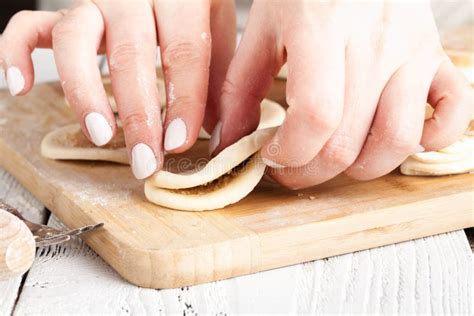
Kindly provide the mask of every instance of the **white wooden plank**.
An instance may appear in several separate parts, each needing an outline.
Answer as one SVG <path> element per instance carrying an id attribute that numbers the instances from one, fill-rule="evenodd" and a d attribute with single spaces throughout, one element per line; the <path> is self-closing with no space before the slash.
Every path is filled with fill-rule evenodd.
<path id="1" fill-rule="evenodd" d="M 7 173 L 4 169 L 0 168 L 0 198 L 6 201 L 6 202 L 19 209 L 24 216 L 34 221 L 43 222 L 46 213 L 42 204 L 23 188 L 12 176 Z M 0 281 L 0 315 L 6 315 L 11 313 L 18 294 L 22 278 L 18 277 L 13 279 L 5 281 Z"/>
<path id="2" fill-rule="evenodd" d="M 140 314 L 144 313 L 165 314 L 219 314 L 270 313 L 274 312 L 287 313 L 347 313 L 351 312 L 378 313 L 384 312 L 443 313 L 457 312 L 471 314 L 473 309 L 468 300 L 472 294 L 472 257 L 464 231 L 458 231 L 446 234 L 354 253 L 222 281 L 191 287 L 161 291 L 135 287 L 122 279 L 89 248 L 82 242 L 75 240 L 63 245 L 39 251 L 34 266 L 28 275 L 15 311 L 19 315 L 34 313 L 92 313 Z M 448 260 L 439 254 L 451 253 Z M 458 303 L 454 304 L 445 301 L 445 297 Z M 59 225 L 53 217 L 50 224 Z"/>

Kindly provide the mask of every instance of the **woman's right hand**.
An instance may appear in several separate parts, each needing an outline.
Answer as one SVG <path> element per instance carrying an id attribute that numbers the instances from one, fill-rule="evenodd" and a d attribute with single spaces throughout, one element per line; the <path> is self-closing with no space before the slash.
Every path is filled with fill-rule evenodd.
<path id="1" fill-rule="evenodd" d="M 235 45 L 235 23 L 234 4 L 232 0 L 173 1 L 165 0 L 96 0 L 92 1 L 82 0 L 69 10 L 55 12 L 29 11 L 19 12 L 11 19 L 0 40 L 0 68 L 4 69 L 11 95 L 25 95 L 33 87 L 34 75 L 31 53 L 36 48 L 53 48 L 56 63 L 65 96 L 75 113 L 85 135 L 98 146 L 106 145 L 116 132 L 116 122 L 101 80 L 101 75 L 97 62 L 97 53 L 103 52 L 107 54 L 114 96 L 123 126 L 133 172 L 136 178 L 141 179 L 148 177 L 162 167 L 164 151 L 176 153 L 182 152 L 193 146 L 202 125 L 208 131 L 212 131 L 216 123 L 219 95 Z M 167 93 L 167 113 L 165 122 L 162 126 L 155 67 L 158 45 L 160 46 Z"/>

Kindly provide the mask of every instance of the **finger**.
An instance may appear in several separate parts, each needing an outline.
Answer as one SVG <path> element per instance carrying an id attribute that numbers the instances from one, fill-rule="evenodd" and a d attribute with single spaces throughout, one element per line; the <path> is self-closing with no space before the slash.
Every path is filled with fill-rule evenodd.
<path id="1" fill-rule="evenodd" d="M 106 42 L 109 67 L 111 73 L 112 89 L 118 108 L 119 114 L 123 123 L 126 141 L 129 152 L 133 173 L 137 179 L 145 178 L 153 173 L 156 169 L 161 167 L 162 156 L 161 139 L 161 123 L 158 93 L 155 83 L 156 38 L 155 25 L 151 7 L 143 1 L 136 2 L 136 6 L 129 2 L 125 1 L 114 3 L 107 1 L 97 1 L 98 6 L 102 12 L 106 24 L 107 36 Z M 121 22 L 126 19 L 133 27 L 129 28 Z"/>
<path id="2" fill-rule="evenodd" d="M 276 181 L 288 187 L 295 189 L 307 187 L 322 183 L 336 176 L 353 164 L 362 148 L 371 125 L 382 90 L 390 76 L 380 72 L 374 64 L 374 52 L 369 44 L 361 45 L 359 41 L 354 41 L 346 47 L 344 106 L 343 117 L 339 126 L 314 159 L 304 166 L 296 168 L 270 169 L 270 174 Z"/>
<path id="3" fill-rule="evenodd" d="M 345 171 L 349 176 L 359 180 L 370 180 L 384 175 L 396 168 L 411 154 L 423 151 L 420 144 L 423 127 L 426 103 L 430 84 L 436 69 L 441 61 L 424 57 L 424 59 L 414 60 L 403 66 L 394 73 L 382 92 L 372 126 L 363 148 L 354 164 Z"/>
<path id="4" fill-rule="evenodd" d="M 23 95 L 30 91 L 33 85 L 34 79 L 34 70 L 31 57 L 32 51 L 36 48 L 50 48 L 52 44 L 51 38 L 51 33 L 54 26 L 63 16 L 63 12 L 27 11 L 20 11 L 13 16 L 6 27 L 0 40 L 0 66 L 5 70 L 9 90 L 12 95 Z"/>
<path id="5" fill-rule="evenodd" d="M 262 9 L 263 2 L 255 2 L 250 11 L 248 23 L 238 48 L 229 66 L 222 88 L 222 94 L 220 100 L 220 122 L 215 126 L 209 145 L 210 152 L 215 154 L 256 129 L 258 125 L 260 116 L 260 103 L 267 94 L 276 75 L 283 64 L 285 59 L 283 46 L 277 40 L 276 36 L 271 30 L 276 29 L 268 24 L 271 20 L 264 13 L 269 11 Z"/>
<path id="6" fill-rule="evenodd" d="M 89 3 L 72 9 L 54 28 L 52 34 L 55 59 L 65 96 L 75 113 L 85 135 L 97 146 L 102 146 L 109 142 L 113 135 L 115 128 L 115 120 L 109 105 L 108 100 L 101 81 L 101 75 L 97 64 L 96 53 L 104 31 L 104 27 L 101 13 L 95 5 Z"/>
<path id="7" fill-rule="evenodd" d="M 474 103 L 473 91 L 468 82 L 456 67 L 448 60 L 445 60 L 440 66 L 435 75 L 430 88 L 428 102 L 433 106 L 434 110 L 433 116 L 425 122 L 421 144 L 427 151 L 439 150 L 457 141 L 462 135 L 466 129 L 471 119 L 473 111 Z"/>
<path id="8" fill-rule="evenodd" d="M 131 160 L 132 169 L 136 178 L 141 179 L 148 177 L 160 168 L 163 160 L 162 147 L 162 134 L 159 99 L 155 67 L 157 42 L 156 29 L 152 8 L 147 1 L 133 1 L 122 0 L 118 1 L 96 1 L 104 17 L 106 28 L 106 42 L 108 59 L 114 97 L 116 101 L 120 117 L 123 123 L 126 142 Z"/>
<path id="9" fill-rule="evenodd" d="M 262 148 L 262 157 L 266 164 L 272 167 L 298 167 L 307 164 L 315 157 L 337 128 L 342 118 L 344 102 L 345 56 L 345 46 L 343 40 L 338 41 L 338 34 L 326 34 L 327 38 L 311 42 L 306 34 L 297 34 L 295 40 L 287 46 L 288 61 L 287 96 L 288 109 L 286 119 L 271 141 Z M 324 42 L 324 48 L 319 44 Z"/>
<path id="10" fill-rule="evenodd" d="M 167 152 L 183 152 L 192 146 L 197 138 L 203 121 L 206 103 L 209 78 L 209 66 L 211 50 L 210 5 L 207 1 L 178 1 L 156 0 L 155 4 L 162 61 L 167 89 L 167 110 L 166 114 L 164 147 Z"/>
<path id="11" fill-rule="evenodd" d="M 211 10 L 211 30 L 212 42 L 211 61 L 209 73 L 209 82 L 207 102 L 203 126 L 208 133 L 212 132 L 219 119 L 219 101 L 223 85 L 228 68 L 235 50 L 236 29 L 235 8 L 234 0 L 222 0 L 213 3 Z"/>

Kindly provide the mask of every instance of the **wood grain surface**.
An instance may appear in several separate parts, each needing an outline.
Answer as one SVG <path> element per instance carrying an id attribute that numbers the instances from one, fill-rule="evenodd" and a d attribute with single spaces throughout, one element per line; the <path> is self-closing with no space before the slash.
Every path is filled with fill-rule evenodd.
<path id="1" fill-rule="evenodd" d="M 202 283 L 255 272 L 449 231 L 474 225 L 472 175 L 464 175 L 438 178 L 404 177 L 395 172 L 383 178 L 369 182 L 357 182 L 341 177 L 320 186 L 299 192 L 287 190 L 268 182 L 262 182 L 252 194 L 237 204 L 220 211 L 196 214 L 169 210 L 148 203 L 143 196 L 143 183 L 134 179 L 128 167 L 115 164 L 53 161 L 42 158 L 39 153 L 39 144 L 45 134 L 55 128 L 74 121 L 70 110 L 65 106 L 60 86 L 56 84 L 44 84 L 36 87 L 27 97 L 11 98 L 3 91 L 0 95 L 0 116 L 2 120 L 0 127 L 0 163 L 53 212 L 63 222 L 70 228 L 105 221 L 105 229 L 85 237 L 85 241 L 107 262 L 126 279 L 135 284 L 146 287 L 167 288 Z"/>

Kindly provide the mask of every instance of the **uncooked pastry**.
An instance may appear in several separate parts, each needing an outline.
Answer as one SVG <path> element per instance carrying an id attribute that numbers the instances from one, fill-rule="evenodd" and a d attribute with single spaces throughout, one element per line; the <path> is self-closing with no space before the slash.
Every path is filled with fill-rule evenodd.
<path id="1" fill-rule="evenodd" d="M 437 176 L 466 173 L 474 171 L 474 138 L 470 132 L 467 132 L 462 139 L 451 145 L 445 148 L 435 152 L 425 152 L 412 155 L 402 163 L 400 167 L 401 173 L 407 175 L 430 176 Z"/>
<path id="2" fill-rule="evenodd" d="M 205 166 L 181 173 L 173 173 L 166 170 L 161 170 L 145 181 L 145 194 L 148 200 L 156 204 L 175 209 L 189 211 L 199 211 L 219 209 L 236 202 L 248 195 L 258 183 L 264 174 L 265 166 L 260 157 L 258 151 L 274 134 L 278 125 L 283 122 L 285 115 L 284 109 L 278 104 L 264 99 L 261 105 L 261 120 L 257 130 L 225 149 L 212 159 Z M 100 148 L 96 147 L 88 141 L 82 133 L 78 124 L 73 124 L 58 129 L 48 134 L 42 141 L 41 150 L 43 156 L 54 159 L 95 160 L 110 161 L 128 164 L 128 160 L 123 133 L 120 127 L 110 144 Z"/>
<path id="3" fill-rule="evenodd" d="M 198 186 L 205 185 L 226 174 L 239 165 L 248 158 L 259 150 L 271 137 L 276 132 L 276 127 L 263 129 L 258 130 L 251 134 L 242 138 L 236 143 L 228 147 L 222 151 L 215 157 L 208 162 L 204 167 L 181 173 L 175 173 L 164 170 L 158 172 L 146 180 L 148 183 L 157 187 L 169 189 L 179 189 L 190 188 Z"/>
<path id="4" fill-rule="evenodd" d="M 288 67 L 286 63 L 285 63 L 280 70 L 276 77 L 279 79 L 286 80 L 288 75 Z"/>
<path id="5" fill-rule="evenodd" d="M 59 160 L 81 160 L 104 161 L 109 161 L 124 164 L 129 164 L 125 143 L 123 131 L 121 127 L 117 128 L 117 132 L 112 139 L 107 145 L 101 147 L 97 147 L 90 142 L 84 135 L 79 124 L 71 124 L 57 129 L 51 132 L 44 137 L 41 144 L 41 155 L 47 158 Z"/>
<path id="6" fill-rule="evenodd" d="M 243 163 L 228 173 L 216 179 L 209 184 L 186 189 L 181 189 L 177 190 L 161 188 L 154 185 L 152 181 L 146 181 L 145 186 L 145 194 L 148 200 L 156 204 L 170 208 L 179 210 L 192 211 L 202 211 L 219 209 L 239 201 L 250 193 L 259 182 L 263 175 L 266 167 L 258 153 L 249 158 L 248 163 Z"/>

